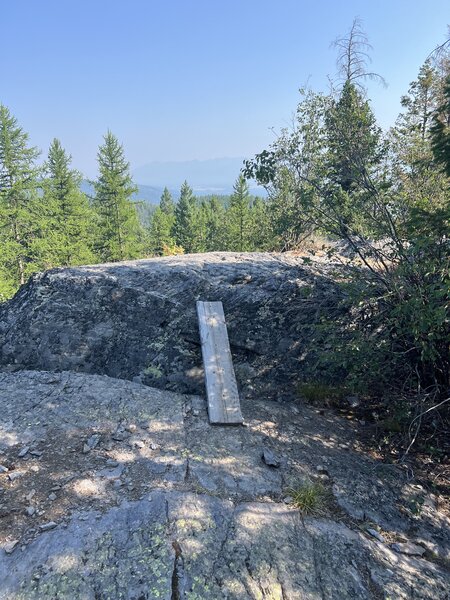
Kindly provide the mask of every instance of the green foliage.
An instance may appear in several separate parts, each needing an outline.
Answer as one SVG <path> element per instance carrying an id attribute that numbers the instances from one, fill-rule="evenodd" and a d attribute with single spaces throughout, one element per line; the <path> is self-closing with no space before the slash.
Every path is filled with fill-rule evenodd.
<path id="1" fill-rule="evenodd" d="M 149 233 L 149 239 L 150 253 L 158 255 L 162 255 L 166 253 L 167 249 L 175 246 L 175 242 L 173 234 L 175 219 L 175 205 L 171 195 L 167 188 L 165 188 L 161 197 L 159 206 L 154 212 L 151 219 Z"/>
<path id="2" fill-rule="evenodd" d="M 92 251 L 95 215 L 89 204 L 86 196 L 80 192 L 81 175 L 70 168 L 71 157 L 63 149 L 59 140 L 54 139 L 50 147 L 46 167 L 47 176 L 42 183 L 43 195 L 39 202 L 40 209 L 38 214 L 39 234 L 33 241 L 32 252 L 40 269 L 49 268 L 56 266 L 65 266 L 87 264 L 95 261 L 95 257 Z"/>
<path id="3" fill-rule="evenodd" d="M 317 369 L 327 384 L 343 381 L 348 387 L 379 394 L 389 385 L 402 389 L 433 388 L 444 392 L 448 384 L 449 360 L 449 246 L 448 242 L 450 201 L 448 177 L 437 166 L 446 167 L 447 152 L 445 135 L 449 92 L 442 84 L 438 70 L 426 64 L 403 100 L 404 112 L 388 140 L 383 139 L 367 101 L 348 77 L 339 95 L 326 97 L 312 92 L 304 93 L 296 114 L 296 121 L 291 131 L 284 130 L 270 148 L 248 161 L 244 172 L 266 186 L 270 194 L 269 206 L 283 230 L 298 234 L 315 230 L 343 240 L 354 257 L 354 268 L 350 269 L 346 316 L 335 323 L 323 323 L 323 334 L 334 347 L 333 353 L 325 352 L 318 356 Z M 288 222 L 300 215 L 296 226 Z"/>
<path id="4" fill-rule="evenodd" d="M 5 299 L 12 295 L 20 285 L 24 283 L 28 274 L 37 270 L 37 265 L 32 262 L 30 250 L 30 243 L 35 235 L 37 200 L 37 179 L 39 171 L 34 163 L 39 154 L 36 148 L 28 146 L 28 136 L 18 124 L 16 120 L 5 106 L 0 104 L 0 244 L 1 248 L 0 261 L 0 299 Z"/>
<path id="5" fill-rule="evenodd" d="M 240 175 L 234 185 L 234 191 L 230 199 L 230 204 L 227 213 L 227 242 L 226 240 L 227 249 L 231 249 L 241 251 L 248 251 L 251 247 L 251 232 L 250 197 L 247 183 L 244 176 Z"/>
<path id="6" fill-rule="evenodd" d="M 330 504 L 331 496 L 329 491 L 324 485 L 319 482 L 306 482 L 298 487 L 288 490 L 294 505 L 300 510 L 303 516 L 324 516 L 330 508 Z"/>
<path id="7" fill-rule="evenodd" d="M 447 75 L 444 87 L 444 98 L 442 102 L 435 111 L 433 117 L 433 123 L 430 131 L 431 135 L 431 145 L 435 161 L 441 167 L 449 179 L 450 177 L 450 75 Z"/>
<path id="8" fill-rule="evenodd" d="M 309 403 L 314 404 L 338 404 L 342 399 L 345 391 L 341 388 L 333 385 L 328 385 L 322 382 L 310 382 L 301 384 L 298 387 L 298 392 L 301 397 Z"/>
<path id="9" fill-rule="evenodd" d="M 98 216 L 98 223 L 96 237 L 96 250 L 103 261 L 115 261 L 140 257 L 142 253 L 143 232 L 139 223 L 135 206 L 131 201 L 131 195 L 138 190 L 133 184 L 129 170 L 129 163 L 125 160 L 123 148 L 116 137 L 109 130 L 104 137 L 104 143 L 98 150 L 99 179 L 94 183 L 95 193 L 94 206 Z"/>
<path id="10" fill-rule="evenodd" d="M 175 208 L 175 220 L 173 229 L 176 244 L 184 249 L 188 253 L 197 251 L 197 244 L 199 231 L 197 226 L 198 214 L 198 206 L 191 187 L 185 181 L 181 187 L 179 200 Z"/>

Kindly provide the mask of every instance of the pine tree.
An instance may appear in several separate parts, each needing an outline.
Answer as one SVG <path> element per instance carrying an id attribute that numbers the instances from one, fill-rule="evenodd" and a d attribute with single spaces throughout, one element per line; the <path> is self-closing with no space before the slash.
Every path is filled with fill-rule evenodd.
<path id="1" fill-rule="evenodd" d="M 199 233 L 198 228 L 198 216 L 199 218 L 197 203 L 192 190 L 185 180 L 181 187 L 179 200 L 175 208 L 175 212 L 174 235 L 176 244 L 184 249 L 187 253 L 196 251 L 197 243 L 196 244 Z"/>
<path id="2" fill-rule="evenodd" d="M 250 203 L 250 198 L 247 181 L 243 175 L 241 174 L 236 181 L 233 189 L 234 191 L 230 199 L 230 204 L 227 213 L 227 249 L 234 251 L 245 251 L 250 249 L 250 230 L 251 226 Z"/>
<path id="3" fill-rule="evenodd" d="M 152 254 L 162 255 L 171 251 L 175 245 L 175 240 L 173 236 L 173 230 L 175 219 L 175 205 L 168 189 L 164 188 L 159 204 L 152 216 L 149 230 L 150 246 L 150 250 Z"/>
<path id="4" fill-rule="evenodd" d="M 373 168 L 381 160 L 380 147 L 379 149 L 381 131 L 376 124 L 375 118 L 368 103 L 357 89 L 354 84 L 347 80 L 344 85 L 341 95 L 333 104 L 331 109 L 326 117 L 326 127 L 328 146 L 328 157 L 331 180 L 336 183 L 346 192 L 353 190 L 365 183 Z"/>
<path id="5" fill-rule="evenodd" d="M 92 224 L 94 220 L 94 214 L 85 195 L 79 189 L 82 180 L 81 176 L 77 171 L 70 169 L 71 156 L 66 153 L 59 140 L 54 139 L 50 147 L 46 167 L 47 177 L 44 182 L 43 189 L 42 208 L 39 215 L 40 235 L 34 245 L 34 250 L 42 267 L 64 266 L 85 264 L 94 261 L 94 256 L 92 249 Z"/>
<path id="6" fill-rule="evenodd" d="M 95 193 L 95 201 L 94 205 L 98 214 L 97 247 L 101 259 L 107 261 L 118 261 L 131 258 L 136 258 L 142 253 L 142 231 L 138 220 L 136 208 L 131 201 L 131 196 L 138 190 L 133 184 L 129 169 L 129 163 L 125 160 L 123 147 L 109 130 L 104 137 L 104 143 L 98 150 L 99 179 L 94 183 Z"/>
<path id="7" fill-rule="evenodd" d="M 430 129 L 432 151 L 436 163 L 438 163 L 449 179 L 450 177 L 450 74 L 446 78 L 444 88 L 444 97 L 441 104 L 437 107 L 433 116 L 432 125 Z"/>
<path id="8" fill-rule="evenodd" d="M 160 207 L 161 211 L 167 215 L 174 215 L 175 209 L 175 204 L 173 200 L 172 196 L 167 187 L 165 187 L 162 194 L 160 201 Z"/>
<path id="9" fill-rule="evenodd" d="M 205 224 L 205 245 L 204 252 L 217 251 L 224 250 L 226 242 L 225 239 L 225 209 L 223 203 L 220 202 L 218 198 L 214 197 L 202 202 Z"/>
<path id="10" fill-rule="evenodd" d="M 28 136 L 18 124 L 16 120 L 5 106 L 0 103 L 0 243 L 1 247 L 0 262 L 0 299 L 8 297 L 21 285 L 25 283 L 26 275 L 37 269 L 31 262 L 29 244 L 33 234 L 34 216 L 38 170 L 34 162 L 40 153 L 36 148 L 28 146 Z"/>

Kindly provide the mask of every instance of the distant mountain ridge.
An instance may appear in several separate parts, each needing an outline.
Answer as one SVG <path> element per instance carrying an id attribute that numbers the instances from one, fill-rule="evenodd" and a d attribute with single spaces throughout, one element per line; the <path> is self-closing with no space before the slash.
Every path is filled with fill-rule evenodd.
<path id="1" fill-rule="evenodd" d="M 166 186 L 176 200 L 179 196 L 181 184 L 185 181 L 193 188 L 194 194 L 199 196 L 212 195 L 230 195 L 233 191 L 233 186 L 243 166 L 244 158 L 224 158 L 204 160 L 157 162 L 152 162 L 132 170 L 133 179 L 138 188 L 138 192 L 133 195 L 133 200 L 142 200 L 151 204 L 158 204 L 164 188 Z M 255 183 L 249 182 L 250 193 L 254 195 L 266 196 L 266 191 Z M 94 194 L 93 185 L 87 180 L 83 180 L 81 190 L 90 196 Z"/>
<path id="2" fill-rule="evenodd" d="M 187 181 L 197 195 L 206 195 L 217 194 L 224 195 L 232 193 L 234 184 L 244 165 L 245 157 L 235 157 L 231 158 L 220 158 L 204 160 L 175 161 L 161 162 L 152 162 L 137 168 L 133 170 L 134 180 L 140 184 L 164 188 L 165 185 L 171 190 L 179 190 L 183 182 Z M 266 195 L 265 189 L 250 182 L 250 190 L 251 194 Z"/>

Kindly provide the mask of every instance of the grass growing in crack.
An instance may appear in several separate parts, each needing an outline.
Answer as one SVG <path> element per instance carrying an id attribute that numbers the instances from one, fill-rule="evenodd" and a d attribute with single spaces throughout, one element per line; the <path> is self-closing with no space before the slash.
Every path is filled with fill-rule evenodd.
<path id="1" fill-rule="evenodd" d="M 289 493 L 292 498 L 292 503 L 301 511 L 304 516 L 308 515 L 315 516 L 321 516 L 325 515 L 330 504 L 330 492 L 324 485 L 319 482 L 307 482 L 298 487 L 289 490 Z"/>

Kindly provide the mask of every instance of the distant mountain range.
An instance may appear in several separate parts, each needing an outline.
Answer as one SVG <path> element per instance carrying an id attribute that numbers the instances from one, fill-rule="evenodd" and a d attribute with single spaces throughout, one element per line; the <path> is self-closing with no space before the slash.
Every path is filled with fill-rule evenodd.
<path id="1" fill-rule="evenodd" d="M 239 175 L 244 163 L 244 157 L 234 158 L 216 158 L 218 159 L 163 162 L 152 162 L 137 168 L 133 172 L 134 180 L 140 184 L 161 187 L 167 186 L 171 190 L 178 191 L 184 181 L 188 182 L 196 195 L 206 195 L 215 194 L 224 195 L 232 193 L 234 184 Z M 265 195 L 265 190 L 255 184 L 250 184 L 250 190 L 252 194 Z"/>
<path id="2" fill-rule="evenodd" d="M 143 200 L 152 204 L 157 204 L 165 186 L 169 189 L 174 198 L 178 198 L 181 185 L 185 180 L 192 187 L 195 195 L 227 195 L 232 193 L 234 184 L 243 166 L 244 158 L 224 158 L 205 160 L 197 160 L 174 162 L 152 162 L 134 169 L 132 173 L 134 181 L 138 187 L 138 192 L 134 195 L 133 200 Z M 250 182 L 249 185 L 251 194 L 263 196 L 267 195 L 264 188 Z M 83 180 L 82 190 L 89 195 L 93 195 L 93 187 L 88 181 Z"/>

